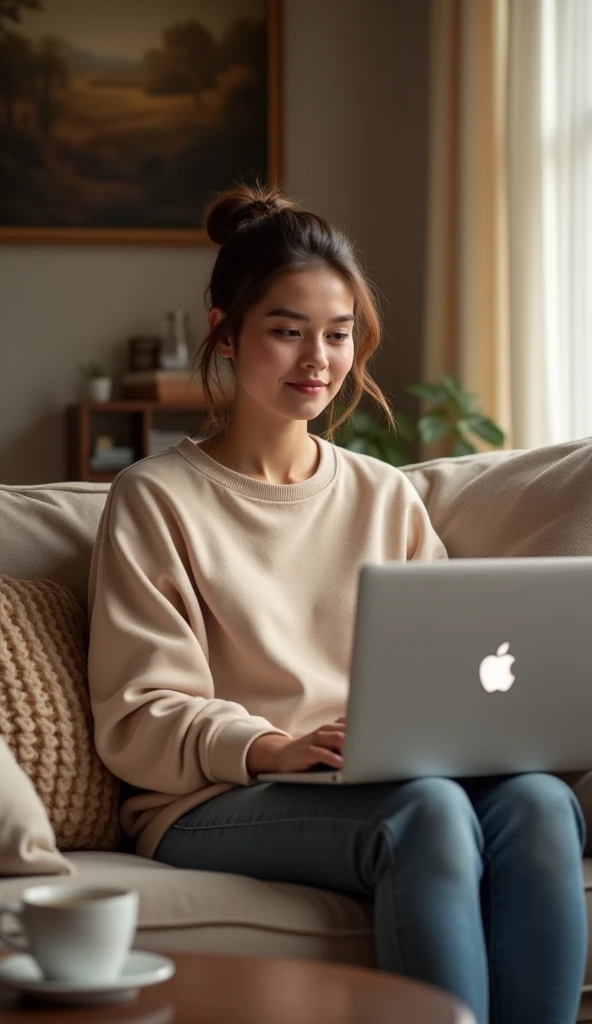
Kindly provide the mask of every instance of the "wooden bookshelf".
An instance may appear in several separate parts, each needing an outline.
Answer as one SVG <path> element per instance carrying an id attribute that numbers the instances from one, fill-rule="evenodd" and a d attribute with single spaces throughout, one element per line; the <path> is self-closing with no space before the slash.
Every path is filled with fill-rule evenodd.
<path id="1" fill-rule="evenodd" d="M 200 431 L 206 417 L 206 411 L 203 405 L 166 403 L 133 399 L 124 399 L 106 402 L 84 402 L 69 406 L 67 412 L 68 475 L 70 480 L 89 482 L 111 482 L 120 470 L 105 472 L 91 472 L 90 461 L 96 437 L 103 434 L 113 435 L 117 444 L 126 444 L 134 448 L 134 462 L 149 455 L 151 432 L 165 419 L 167 429 L 178 429 L 192 435 Z"/>

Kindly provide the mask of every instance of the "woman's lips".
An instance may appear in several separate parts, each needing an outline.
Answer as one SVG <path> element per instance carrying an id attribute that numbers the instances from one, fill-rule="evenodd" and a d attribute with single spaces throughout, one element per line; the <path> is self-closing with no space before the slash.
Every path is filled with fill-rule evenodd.
<path id="1" fill-rule="evenodd" d="M 317 395 L 328 385 L 322 382 L 317 384 L 293 383 L 288 382 L 288 386 L 301 393 L 311 396 Z"/>

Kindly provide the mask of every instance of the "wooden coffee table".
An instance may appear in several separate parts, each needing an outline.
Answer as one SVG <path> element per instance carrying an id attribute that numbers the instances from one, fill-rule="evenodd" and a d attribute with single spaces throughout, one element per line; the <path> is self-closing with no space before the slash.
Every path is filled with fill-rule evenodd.
<path id="1" fill-rule="evenodd" d="M 167 982 L 142 990 L 134 1001 L 93 1008 L 54 1006 L 23 1001 L 14 993 L 0 986 L 0 1018 L 3 1024 L 110 1024 L 274 1024 L 476 1024 L 468 1010 L 439 990 L 381 972 L 331 963 L 162 951 L 176 963 L 176 975 Z"/>

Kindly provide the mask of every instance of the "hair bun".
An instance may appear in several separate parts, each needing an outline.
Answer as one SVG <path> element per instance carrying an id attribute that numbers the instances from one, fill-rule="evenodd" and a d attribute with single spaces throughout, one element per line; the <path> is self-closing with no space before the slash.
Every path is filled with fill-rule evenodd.
<path id="1" fill-rule="evenodd" d="M 206 231 L 209 237 L 215 244 L 223 245 L 233 233 L 243 225 L 294 207 L 294 203 L 282 194 L 279 188 L 272 186 L 267 187 L 259 186 L 238 185 L 217 195 L 206 209 Z"/>

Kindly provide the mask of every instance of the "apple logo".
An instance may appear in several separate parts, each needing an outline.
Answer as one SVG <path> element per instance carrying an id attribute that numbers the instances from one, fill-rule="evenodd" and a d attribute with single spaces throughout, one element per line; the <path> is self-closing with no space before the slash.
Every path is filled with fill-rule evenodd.
<path id="1" fill-rule="evenodd" d="M 513 684 L 515 677 L 512 673 L 511 667 L 515 660 L 514 656 L 507 653 L 510 645 L 506 642 L 500 645 L 495 655 L 490 655 L 483 659 L 479 668 L 480 681 L 483 687 L 487 692 L 500 691 L 507 691 Z"/>

